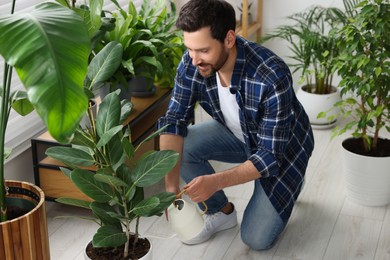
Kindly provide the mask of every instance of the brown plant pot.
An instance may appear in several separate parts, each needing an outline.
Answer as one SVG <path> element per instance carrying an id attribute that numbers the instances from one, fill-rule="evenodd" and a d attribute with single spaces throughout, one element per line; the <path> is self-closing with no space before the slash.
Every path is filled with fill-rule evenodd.
<path id="1" fill-rule="evenodd" d="M 48 234 L 45 205 L 45 197 L 43 191 L 38 187 L 30 183 L 18 181 L 6 181 L 5 184 L 8 189 L 7 199 L 23 202 L 25 204 L 32 204 L 32 209 L 22 216 L 0 223 L 0 259 L 36 259 L 43 260 L 50 259 L 50 252 Z"/>

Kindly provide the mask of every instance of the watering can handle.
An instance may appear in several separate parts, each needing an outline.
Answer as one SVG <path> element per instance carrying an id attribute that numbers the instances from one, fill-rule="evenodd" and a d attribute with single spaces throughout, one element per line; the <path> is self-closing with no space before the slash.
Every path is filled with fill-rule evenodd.
<path id="1" fill-rule="evenodd" d="M 208 207 L 204 201 L 201 203 L 204 205 L 205 209 L 201 214 L 202 216 L 207 212 L 208 208 Z M 186 189 L 183 189 L 180 193 L 175 196 L 178 198 L 179 198 L 184 194 L 186 193 Z"/>

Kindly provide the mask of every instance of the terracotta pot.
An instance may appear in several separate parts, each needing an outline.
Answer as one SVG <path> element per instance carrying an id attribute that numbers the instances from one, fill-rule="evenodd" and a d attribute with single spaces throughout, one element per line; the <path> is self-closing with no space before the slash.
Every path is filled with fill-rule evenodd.
<path id="1" fill-rule="evenodd" d="M 45 197 L 43 191 L 38 187 L 30 183 L 17 181 L 6 181 L 5 184 L 8 189 L 7 201 L 15 201 L 18 205 L 23 204 L 30 204 L 32 208 L 29 212 L 17 218 L 0 223 L 0 259 L 36 259 L 43 260 L 50 259 L 50 252 L 48 234 L 45 205 Z"/>
<path id="2" fill-rule="evenodd" d="M 296 94 L 298 99 L 304 108 L 309 118 L 312 128 L 317 129 L 325 129 L 330 128 L 334 126 L 336 122 L 336 120 L 330 122 L 327 118 L 316 118 L 320 112 L 327 112 L 327 116 L 338 114 L 336 109 L 329 111 L 333 106 L 333 105 L 340 100 L 340 94 L 337 88 L 333 87 L 332 88 L 334 92 L 327 94 L 320 94 L 310 93 L 304 90 L 305 86 L 301 86 L 298 90 Z"/>
<path id="3" fill-rule="evenodd" d="M 384 206 L 390 203 L 390 157 L 379 157 L 365 156 L 354 153 L 345 149 L 343 144 L 344 175 L 344 180 L 347 198 L 355 203 L 366 206 Z"/>

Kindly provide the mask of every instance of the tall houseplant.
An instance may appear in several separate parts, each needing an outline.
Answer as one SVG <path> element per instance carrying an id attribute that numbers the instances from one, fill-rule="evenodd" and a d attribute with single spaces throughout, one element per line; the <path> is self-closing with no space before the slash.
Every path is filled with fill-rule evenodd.
<path id="1" fill-rule="evenodd" d="M 277 27 L 275 31 L 270 33 L 263 38 L 264 41 L 277 38 L 286 40 L 292 53 L 290 57 L 292 61 L 289 65 L 293 69 L 293 73 L 300 72 L 302 85 L 297 92 L 298 99 L 300 100 L 309 116 L 310 121 L 312 125 L 326 125 L 333 122 L 326 121 L 325 119 L 317 119 L 318 113 L 328 110 L 335 102 L 339 101 L 339 95 L 336 88 L 333 84 L 333 73 L 331 61 L 333 57 L 338 56 L 338 49 L 336 45 L 335 37 L 330 32 L 331 29 L 341 27 L 346 21 L 351 14 L 351 3 L 355 0 L 344 0 L 346 12 L 336 7 L 331 7 L 313 6 L 306 10 L 287 17 L 290 24 L 284 25 Z"/>
<path id="2" fill-rule="evenodd" d="M 14 14 L 15 0 L 12 3 L 11 15 L 0 15 L 0 53 L 5 61 L 4 71 L 1 88 L 0 133 L 0 224 L 6 232 L 2 232 L 1 241 L 5 243 L 5 257 L 32 257 L 37 253 L 40 246 L 37 241 L 38 235 L 30 230 L 14 230 L 15 224 L 11 226 L 11 221 L 7 220 L 8 204 L 6 199 L 7 195 L 13 188 L 6 185 L 4 174 L 4 160 L 11 154 L 11 149 L 5 149 L 5 134 L 10 113 L 12 108 L 24 116 L 35 109 L 46 125 L 52 136 L 60 142 L 67 142 L 73 133 L 87 108 L 87 98 L 82 87 L 87 68 L 87 58 L 89 53 L 90 43 L 84 23 L 77 14 L 54 3 L 43 3 L 36 6 L 31 12 Z M 35 209 L 15 220 L 34 224 L 21 224 L 17 226 L 28 228 L 33 228 L 38 223 L 45 222 L 44 207 L 43 214 L 33 217 L 34 223 L 30 217 L 32 212 L 39 212 Z M 14 67 L 27 92 L 12 88 L 12 67 Z M 35 186 L 23 182 L 16 190 L 25 190 L 25 193 L 31 194 L 27 186 Z M 45 259 L 51 256 L 38 254 L 34 257 Z M 41 201 L 36 206 L 44 204 L 44 195 L 40 192 Z M 17 242 L 9 241 L 13 237 Z M 38 186 L 33 189 L 39 191 Z M 16 232 L 11 235 L 7 232 Z M 47 231 L 47 227 L 41 229 Z M 48 251 L 48 247 L 42 250 Z M 24 237 L 25 233 L 30 235 Z"/>
<path id="3" fill-rule="evenodd" d="M 126 100 L 120 101 L 116 91 L 108 94 L 100 105 L 96 118 L 92 120 L 94 124 L 85 130 L 78 129 L 72 142 L 73 147 L 57 146 L 49 148 L 46 152 L 51 157 L 64 163 L 68 167 L 61 169 L 80 190 L 91 198 L 93 202 L 69 198 L 62 198 L 57 200 L 70 205 L 83 207 L 92 210 L 95 220 L 100 226 L 92 240 L 93 252 L 108 249 L 118 254 L 110 255 L 110 259 L 120 257 L 138 259 L 135 251 L 138 247 L 139 236 L 138 227 L 140 218 L 161 214 L 175 199 L 175 194 L 166 192 L 160 193 L 144 199 L 144 188 L 153 185 L 163 178 L 175 165 L 179 155 L 173 151 L 152 151 L 144 154 L 137 160 L 134 154 L 142 144 L 160 133 L 156 132 L 136 147 L 131 143 L 130 129 L 122 126 L 131 110 L 130 102 Z M 96 171 L 92 172 L 84 167 L 95 167 Z M 135 221 L 136 223 L 133 233 L 130 225 Z M 120 246 L 123 250 L 111 250 Z"/>
<path id="4" fill-rule="evenodd" d="M 347 194 L 354 200 L 367 205 L 384 205 L 390 203 L 390 175 L 389 171 L 390 165 L 390 140 L 383 137 L 386 133 L 390 133 L 390 33 L 390 4 L 384 0 L 365 0 L 355 6 L 356 15 L 341 29 L 336 32 L 337 46 L 340 50 L 339 56 L 335 57 L 334 64 L 335 68 L 342 79 L 340 83 L 341 93 L 345 98 L 336 104 L 336 106 L 347 123 L 334 129 L 334 134 L 339 135 L 348 132 L 352 132 L 352 138 L 345 139 L 343 146 L 347 152 L 347 157 L 357 158 L 351 165 L 351 169 L 346 165 L 347 174 L 355 175 L 355 170 L 367 169 L 369 172 L 360 173 L 361 187 L 348 175 L 347 183 L 350 187 Z M 384 170 L 384 175 L 380 177 L 374 176 Z M 374 193 L 363 193 L 369 189 Z M 360 162 L 364 162 L 363 166 L 358 166 Z M 325 113 L 320 116 L 325 116 Z"/>

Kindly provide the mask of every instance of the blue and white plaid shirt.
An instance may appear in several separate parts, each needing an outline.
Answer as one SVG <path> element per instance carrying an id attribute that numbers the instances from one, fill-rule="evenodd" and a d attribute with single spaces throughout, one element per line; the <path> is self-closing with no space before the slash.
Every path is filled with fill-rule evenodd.
<path id="1" fill-rule="evenodd" d="M 314 145 L 314 140 L 311 127 L 306 113 L 296 98 L 292 84 L 291 74 L 286 64 L 270 50 L 237 36 L 237 57 L 231 81 L 231 89 L 236 92 L 236 98 L 239 108 L 239 114 L 240 122 L 246 144 L 251 152 L 249 159 L 257 169 L 261 175 L 260 181 L 265 192 L 283 220 L 287 221 L 301 189 L 308 160 L 311 155 Z M 205 78 L 199 74 L 187 51 L 178 67 L 178 68 L 171 100 L 166 115 L 158 120 L 158 128 L 169 124 L 165 132 L 185 136 L 187 135 L 187 126 L 193 119 L 195 103 L 198 103 L 211 117 L 226 126 L 220 107 L 216 78 L 215 74 Z"/>

